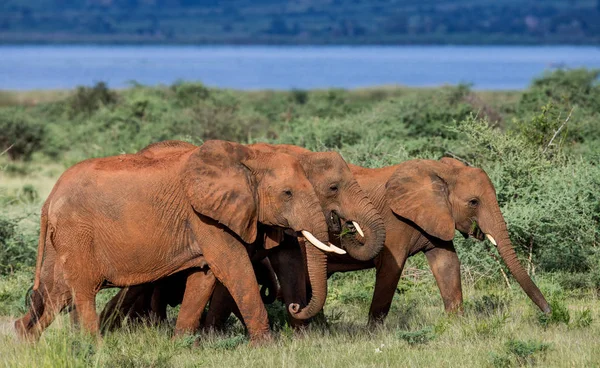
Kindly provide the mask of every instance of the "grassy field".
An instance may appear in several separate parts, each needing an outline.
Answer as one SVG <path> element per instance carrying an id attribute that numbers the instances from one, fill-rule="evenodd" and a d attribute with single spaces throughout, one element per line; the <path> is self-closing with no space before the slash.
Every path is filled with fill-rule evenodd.
<path id="1" fill-rule="evenodd" d="M 596 348 L 600 333 L 600 223 L 600 89 L 596 70 L 557 71 L 537 78 L 526 91 L 474 92 L 467 85 L 428 89 L 390 87 L 359 90 L 273 91 L 244 92 L 206 88 L 202 85 L 185 83 L 155 87 L 137 86 L 116 92 L 101 84 L 70 91 L 0 92 L 0 191 L 0 363 L 9 366 L 71 367 L 304 366 L 418 366 L 427 367 L 600 366 L 600 351 Z M 507 271 L 491 255 L 498 254 L 487 244 L 455 237 L 455 242 L 462 265 L 465 311 L 463 316 L 446 316 L 442 301 L 423 255 L 410 257 L 385 326 L 371 331 L 365 326 L 375 278 L 372 270 L 332 276 L 324 314 L 304 331 L 293 331 L 286 325 L 281 304 L 268 307 L 276 340 L 271 344 L 255 348 L 248 345 L 242 326 L 232 318 L 228 333 L 171 339 L 171 331 L 177 309 L 170 310 L 170 325 L 158 327 L 124 328 L 97 341 L 71 328 L 67 314 L 56 320 L 36 345 L 15 340 L 11 323 L 25 312 L 25 295 L 32 282 L 41 206 L 61 172 L 81 159 L 136 151 L 150 143 L 165 139 L 183 139 L 197 144 L 212 137 L 246 142 L 263 141 L 298 144 L 314 150 L 336 149 L 351 163 L 372 167 L 389 165 L 411 158 L 459 157 L 486 170 L 492 179 L 518 255 L 552 306 L 552 316 L 542 316 L 513 280 L 508 286 L 501 271 Z M 99 310 L 116 290 L 105 290 L 98 299 Z"/>

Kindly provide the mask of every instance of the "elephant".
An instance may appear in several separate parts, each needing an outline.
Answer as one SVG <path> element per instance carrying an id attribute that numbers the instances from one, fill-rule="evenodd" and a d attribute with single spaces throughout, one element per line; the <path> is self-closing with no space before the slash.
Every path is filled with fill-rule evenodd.
<path id="1" fill-rule="evenodd" d="M 550 307 L 541 292 L 528 275 L 518 260 L 510 240 L 506 224 L 499 207 L 494 186 L 484 170 L 469 166 L 453 158 L 443 158 L 439 160 L 410 160 L 397 165 L 374 169 L 349 165 L 357 181 L 383 216 L 387 233 L 384 248 L 373 261 L 359 262 L 344 255 L 328 254 L 328 274 L 376 267 L 375 288 L 369 314 L 369 325 L 374 325 L 384 320 L 388 313 L 407 257 L 420 252 L 424 253 L 437 283 L 447 312 L 462 312 L 462 298 L 460 263 L 453 244 L 455 229 L 466 237 L 470 236 L 480 240 L 488 239 L 498 250 L 511 273 L 531 300 L 545 313 L 550 313 Z M 359 237 L 342 237 L 341 243 L 361 241 Z"/>
<path id="2" fill-rule="evenodd" d="M 323 251 L 340 250 L 327 244 L 328 229 L 315 192 L 298 160 L 291 155 L 266 153 L 232 142 L 214 140 L 205 142 L 202 146 L 179 147 L 177 143 L 165 142 L 161 146 L 178 148 L 162 155 L 146 152 L 86 160 L 68 169 L 59 179 L 42 208 L 40 234 L 33 290 L 28 312 L 14 323 L 20 337 L 36 340 L 58 313 L 73 302 L 83 329 L 92 334 L 97 334 L 99 325 L 95 307 L 95 296 L 104 287 L 124 287 L 152 282 L 184 270 L 193 270 L 186 278 L 187 292 L 182 304 L 193 314 L 203 309 L 213 291 L 217 278 L 230 291 L 239 307 L 252 342 L 270 339 L 267 317 L 248 253 L 248 245 L 256 242 L 259 224 L 304 234 L 315 247 L 306 247 L 309 278 L 323 274 L 324 263 L 315 264 L 311 260 L 324 257 Z M 186 324 L 178 318 L 177 328 L 185 331 Z M 305 306 L 298 311 L 306 314 Z M 153 147 L 160 150 L 161 143 Z"/>
<path id="3" fill-rule="evenodd" d="M 282 153 L 291 155 L 298 159 L 315 191 L 328 223 L 331 236 L 340 231 L 342 222 L 347 224 L 353 231 L 362 234 L 363 243 L 346 243 L 344 250 L 354 259 L 366 261 L 375 257 L 382 249 L 385 239 L 385 230 L 382 218 L 352 175 L 348 166 L 339 153 L 333 152 L 313 152 L 300 147 L 289 145 L 274 145 L 260 143 L 247 146 L 252 149 L 271 154 Z M 310 285 L 312 293 L 311 301 L 304 312 L 300 313 L 292 300 L 306 298 L 306 278 L 294 260 L 298 258 L 289 255 L 301 249 L 296 236 L 291 236 L 280 231 L 274 231 L 266 239 L 279 244 L 279 247 L 268 246 L 268 258 L 281 285 L 281 296 L 287 308 L 291 326 L 298 326 L 303 324 L 302 320 L 319 312 L 325 303 L 327 293 L 326 256 L 323 252 L 314 257 L 303 249 L 303 253 L 314 263 L 323 264 L 323 274 L 315 278 L 310 276 Z M 204 324 L 204 328 L 216 328 L 237 308 L 227 290 L 217 283 Z M 163 282 L 162 286 L 180 290 L 175 284 L 177 279 L 172 282 Z M 131 303 L 122 305 L 121 313 L 128 309 Z"/>

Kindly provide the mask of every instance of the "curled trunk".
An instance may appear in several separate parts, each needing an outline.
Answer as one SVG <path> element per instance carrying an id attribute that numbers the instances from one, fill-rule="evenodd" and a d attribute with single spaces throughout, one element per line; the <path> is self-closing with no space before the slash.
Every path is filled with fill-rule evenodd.
<path id="1" fill-rule="evenodd" d="M 316 315 L 323 307 L 325 303 L 327 295 L 327 257 L 325 253 L 319 250 L 307 242 L 305 242 L 305 247 L 308 275 L 312 291 L 311 298 L 306 307 L 301 309 L 299 304 L 293 303 L 289 305 L 289 311 L 293 318 L 302 320 L 310 318 Z"/>
<path id="2" fill-rule="evenodd" d="M 361 261 L 367 261 L 372 259 L 377 256 L 383 247 L 385 240 L 385 228 L 383 220 L 381 216 L 367 197 L 362 192 L 357 182 L 350 190 L 351 195 L 348 197 L 355 200 L 355 204 L 349 203 L 345 205 L 344 217 L 357 222 L 364 232 L 364 237 L 361 242 L 355 241 L 344 241 L 345 250 L 355 259 Z M 361 199 L 356 201 L 356 197 Z"/>

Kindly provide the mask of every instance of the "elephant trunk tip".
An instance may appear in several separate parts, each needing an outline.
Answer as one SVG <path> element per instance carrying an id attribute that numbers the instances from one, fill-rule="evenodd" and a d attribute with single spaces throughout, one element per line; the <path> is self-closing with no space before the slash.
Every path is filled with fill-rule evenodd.
<path id="1" fill-rule="evenodd" d="M 539 307 L 542 311 L 544 314 L 548 315 L 552 314 L 552 310 L 548 303 L 544 300 L 543 299 L 543 303 Z"/>
<path id="2" fill-rule="evenodd" d="M 296 303 L 291 303 L 288 308 L 290 313 L 293 315 L 295 315 L 299 313 L 300 309 L 300 305 Z"/>

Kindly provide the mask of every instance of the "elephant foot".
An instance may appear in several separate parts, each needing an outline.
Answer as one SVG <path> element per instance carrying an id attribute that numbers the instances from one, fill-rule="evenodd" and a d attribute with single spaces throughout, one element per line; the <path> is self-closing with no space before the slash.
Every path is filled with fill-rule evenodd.
<path id="1" fill-rule="evenodd" d="M 385 317 L 381 317 L 383 318 L 370 318 L 366 326 L 368 331 L 373 332 L 383 327 L 385 321 Z"/>
<path id="2" fill-rule="evenodd" d="M 29 328 L 25 327 L 29 324 L 27 317 L 20 319 L 16 320 L 14 324 L 14 329 L 16 337 L 21 341 L 33 343 L 38 340 L 40 334 L 33 328 Z"/>
<path id="3" fill-rule="evenodd" d="M 270 345 L 274 343 L 274 340 L 270 332 L 270 331 L 267 332 L 259 335 L 251 336 L 250 339 L 249 345 L 252 347 L 258 347 Z"/>

